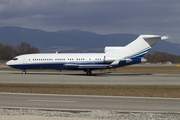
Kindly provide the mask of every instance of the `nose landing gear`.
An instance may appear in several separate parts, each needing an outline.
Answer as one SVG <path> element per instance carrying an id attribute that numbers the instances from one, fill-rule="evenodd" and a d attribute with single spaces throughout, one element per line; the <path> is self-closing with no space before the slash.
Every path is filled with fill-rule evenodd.
<path id="1" fill-rule="evenodd" d="M 22 74 L 26 74 L 26 69 L 21 69 L 22 73 Z"/>

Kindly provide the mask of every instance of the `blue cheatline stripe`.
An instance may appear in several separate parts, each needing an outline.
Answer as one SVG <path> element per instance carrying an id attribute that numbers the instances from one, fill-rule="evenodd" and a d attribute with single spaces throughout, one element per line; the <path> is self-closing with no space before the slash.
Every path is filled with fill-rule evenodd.
<path id="1" fill-rule="evenodd" d="M 128 58 L 141 57 L 145 55 L 151 48 L 150 48 L 146 50 L 136 54 L 129 57 L 126 58 Z"/>
<path id="2" fill-rule="evenodd" d="M 103 62 L 105 61 L 95 61 L 89 62 L 85 61 L 87 62 L 78 62 L 80 63 L 72 62 L 66 62 L 62 63 L 64 62 L 61 62 L 57 63 L 59 62 L 53 63 L 34 63 L 24 64 L 12 65 L 8 65 L 14 68 L 23 69 L 65 69 L 63 65 L 66 64 L 74 64 L 81 65 L 85 65 L 98 64 L 96 65 L 101 64 L 105 63 Z"/>

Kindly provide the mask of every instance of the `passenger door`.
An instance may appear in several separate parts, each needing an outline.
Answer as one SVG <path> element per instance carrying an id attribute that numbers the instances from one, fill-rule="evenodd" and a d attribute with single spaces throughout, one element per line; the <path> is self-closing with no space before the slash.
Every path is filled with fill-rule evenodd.
<path id="1" fill-rule="evenodd" d="M 24 57 L 23 60 L 23 64 L 27 64 L 27 57 Z"/>

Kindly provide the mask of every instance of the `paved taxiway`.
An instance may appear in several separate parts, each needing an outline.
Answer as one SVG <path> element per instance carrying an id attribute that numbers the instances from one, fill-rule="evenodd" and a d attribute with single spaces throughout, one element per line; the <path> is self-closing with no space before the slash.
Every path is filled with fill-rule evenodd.
<path id="1" fill-rule="evenodd" d="M 132 73 L 118 73 L 98 72 L 94 72 L 92 76 L 88 76 L 83 72 L 79 71 L 75 72 L 70 71 L 68 72 L 29 72 L 25 75 L 22 74 L 21 71 L 0 71 L 0 83 L 25 83 L 44 84 L 87 84 L 106 85 L 180 85 L 180 74 L 156 74 Z"/>
<path id="2" fill-rule="evenodd" d="M 102 96 L 96 96 L 66 95 L 53 95 L 45 94 L 47 95 L 39 94 L 29 94 L 9 93 L 0 93 L 0 108 L 14 108 L 35 109 L 44 109 L 49 110 L 47 109 L 56 110 L 76 110 L 81 111 L 102 110 L 117 110 L 123 112 L 130 112 L 134 111 L 139 112 L 174 112 L 179 113 L 180 111 L 180 99 L 176 98 L 150 98 L 130 97 L 122 97 Z"/>

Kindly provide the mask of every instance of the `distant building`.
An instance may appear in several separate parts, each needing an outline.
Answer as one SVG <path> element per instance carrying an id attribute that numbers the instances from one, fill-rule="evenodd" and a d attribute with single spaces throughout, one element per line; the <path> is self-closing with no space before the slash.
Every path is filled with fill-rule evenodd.
<path id="1" fill-rule="evenodd" d="M 173 63 L 171 62 L 167 62 L 164 64 L 170 65 Z"/>

